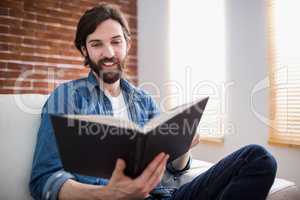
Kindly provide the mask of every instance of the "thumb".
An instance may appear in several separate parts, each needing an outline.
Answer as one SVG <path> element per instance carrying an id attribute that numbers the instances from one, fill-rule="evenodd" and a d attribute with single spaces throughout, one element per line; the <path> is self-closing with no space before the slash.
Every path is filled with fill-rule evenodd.
<path id="1" fill-rule="evenodd" d="M 117 159 L 114 171 L 113 172 L 113 176 L 118 175 L 123 175 L 124 173 L 124 171 L 126 167 L 125 161 L 121 159 Z"/>

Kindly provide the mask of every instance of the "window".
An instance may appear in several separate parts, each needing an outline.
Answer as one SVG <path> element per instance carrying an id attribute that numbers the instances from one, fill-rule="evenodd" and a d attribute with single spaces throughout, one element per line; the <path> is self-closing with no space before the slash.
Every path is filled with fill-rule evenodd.
<path id="1" fill-rule="evenodd" d="M 202 118 L 198 130 L 202 138 L 211 141 L 223 141 L 223 137 L 227 130 L 232 130 L 229 123 L 225 123 L 227 108 L 227 100 L 226 91 L 231 84 L 225 82 L 225 62 L 225 23 L 224 0 L 197 1 L 193 0 L 170 0 L 171 7 L 170 11 L 171 15 L 170 20 L 170 64 L 169 77 L 170 81 L 167 86 L 172 98 L 169 99 L 169 105 L 174 106 L 184 103 L 206 96 L 210 97 L 205 113 Z"/>
<path id="2" fill-rule="evenodd" d="M 300 36 L 300 27 L 298 21 L 300 18 L 300 1 L 290 0 L 269 0 L 268 10 L 269 14 L 269 63 L 270 85 L 270 114 L 271 124 L 269 142 L 271 143 L 295 146 L 300 146 Z"/>

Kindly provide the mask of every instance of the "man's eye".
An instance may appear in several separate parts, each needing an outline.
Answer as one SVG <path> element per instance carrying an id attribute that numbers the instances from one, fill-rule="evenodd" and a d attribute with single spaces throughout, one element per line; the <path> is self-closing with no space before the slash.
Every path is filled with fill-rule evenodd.
<path id="1" fill-rule="evenodd" d="M 117 45 L 122 43 L 122 42 L 118 40 L 116 41 L 112 41 L 112 45 L 113 44 Z"/>
<path id="2" fill-rule="evenodd" d="M 102 45 L 100 43 L 96 43 L 91 45 L 93 47 L 100 47 Z"/>

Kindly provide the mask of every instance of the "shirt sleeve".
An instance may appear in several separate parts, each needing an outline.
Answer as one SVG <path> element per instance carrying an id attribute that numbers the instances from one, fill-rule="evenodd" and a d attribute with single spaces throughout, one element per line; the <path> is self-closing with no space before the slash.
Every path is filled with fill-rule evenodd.
<path id="1" fill-rule="evenodd" d="M 58 171 L 51 175 L 47 180 L 43 189 L 42 195 L 42 199 L 45 200 L 57 200 L 59 192 L 63 184 L 69 179 L 74 179 L 74 176 L 71 174 L 62 170 L 60 171 Z"/>
<path id="2" fill-rule="evenodd" d="M 173 167 L 172 162 L 169 162 L 166 167 L 167 171 L 172 174 L 174 175 L 178 175 L 185 171 L 190 169 L 192 160 L 191 157 L 192 156 L 190 156 L 188 161 L 186 165 L 182 170 L 178 170 Z"/>
<path id="3" fill-rule="evenodd" d="M 149 98 L 148 100 L 149 110 L 148 108 L 149 119 L 151 119 L 160 114 L 160 111 L 158 106 L 154 99 L 153 100 L 152 96 L 149 95 L 148 98 Z"/>
<path id="4" fill-rule="evenodd" d="M 67 180 L 74 177 L 69 173 L 63 171 L 63 167 L 59 156 L 55 138 L 47 109 L 48 104 L 46 103 L 43 109 L 41 117 L 41 123 L 38 132 L 36 145 L 34 155 L 32 166 L 31 176 L 29 185 L 31 194 L 35 199 L 55 199 L 63 183 Z"/>

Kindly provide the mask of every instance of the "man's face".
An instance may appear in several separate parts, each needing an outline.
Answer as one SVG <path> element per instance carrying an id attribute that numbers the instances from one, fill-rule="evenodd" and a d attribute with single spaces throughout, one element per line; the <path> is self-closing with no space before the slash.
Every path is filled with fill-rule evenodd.
<path id="1" fill-rule="evenodd" d="M 84 49 L 85 54 L 89 65 L 92 69 L 103 81 L 103 82 L 111 84 L 119 80 L 122 74 L 122 69 L 124 66 L 127 53 L 129 48 L 125 39 L 121 25 L 117 21 L 109 19 L 100 24 L 92 34 L 88 35 L 86 42 L 86 50 Z"/>

